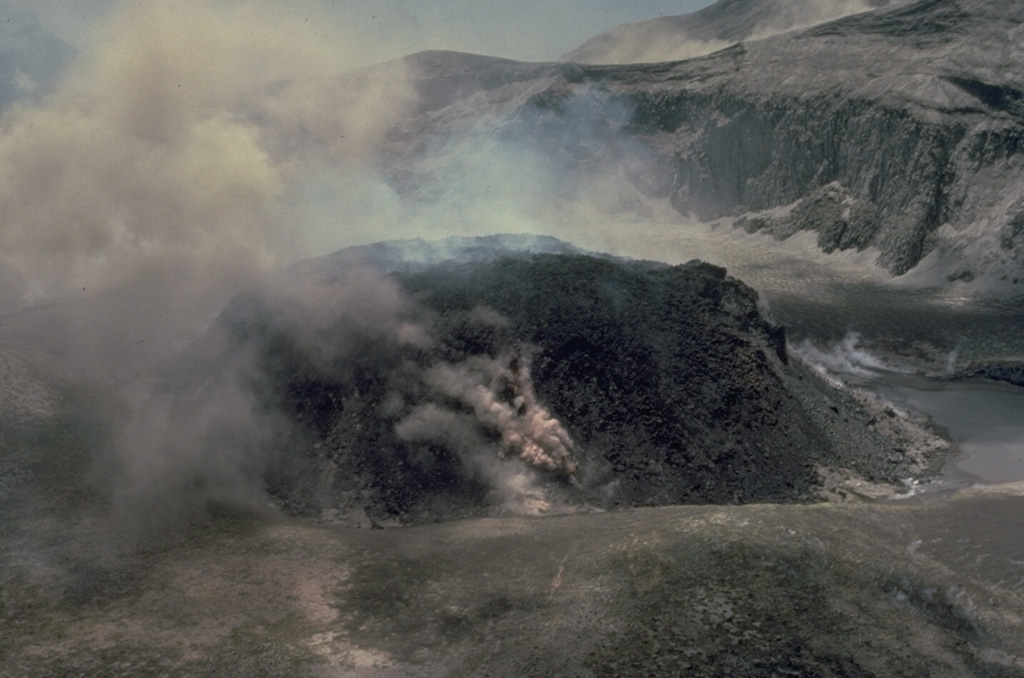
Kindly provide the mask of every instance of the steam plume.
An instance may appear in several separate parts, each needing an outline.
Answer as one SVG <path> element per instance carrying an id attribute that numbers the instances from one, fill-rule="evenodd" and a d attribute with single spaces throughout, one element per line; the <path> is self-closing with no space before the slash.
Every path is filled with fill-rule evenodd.
<path id="1" fill-rule="evenodd" d="M 217 373 L 183 391 L 172 388 L 156 368 L 195 339 L 230 297 L 261 279 L 269 270 L 309 253 L 304 204 L 297 198 L 304 183 L 327 163 L 349 174 L 360 172 L 387 128 L 414 98 L 400 65 L 383 77 L 353 87 L 338 75 L 361 63 L 358 27 L 347 36 L 317 31 L 304 18 L 262 2 L 156 2 L 121 4 L 96 39 L 47 98 L 11 107 L 0 121 L 0 272 L 19 305 L 40 307 L 47 318 L 36 338 L 59 355 L 97 398 L 106 397 L 113 424 L 111 453 L 97 463 L 117 514 L 141 527 L 172 521 L 215 496 L 247 496 L 258 487 L 266 461 L 289 443 L 292 428 L 265 401 L 262 368 L 244 346 L 236 346 Z M 299 345 L 314 360 L 327 360 L 323 336 L 332 323 L 344 323 L 366 334 L 393 332 L 398 341 L 416 342 L 420 337 L 415 326 L 387 325 L 402 306 L 393 288 L 365 277 L 352 281 L 352 293 L 325 297 L 322 289 L 289 287 L 280 305 L 305 332 Z M 357 309 L 355 297 L 373 308 Z M 333 225 L 344 234 L 343 218 Z"/>
<path id="2" fill-rule="evenodd" d="M 304 253 L 303 216 L 287 198 L 324 157 L 345 168 L 359 163 L 411 96 L 401 71 L 354 89 L 329 76 L 351 66 L 344 36 L 336 40 L 311 32 L 307 24 L 263 6 L 189 2 L 127 4 L 110 20 L 97 49 L 84 56 L 56 91 L 41 105 L 15 107 L 2 122 L 0 165 L 6 179 L 0 190 L 0 216 L 6 226 L 0 235 L 4 268 L 20 274 L 24 294 L 29 301 L 60 299 L 84 288 L 89 292 L 124 285 L 149 290 L 151 303 L 158 301 L 183 317 L 217 308 L 228 294 L 252 281 L 258 273 Z"/>
<path id="3" fill-rule="evenodd" d="M 422 210 L 422 202 L 400 196 L 374 165 L 389 132 L 418 102 L 409 74 L 399 62 L 374 70 L 374 78 L 339 74 L 363 63 L 359 26 L 345 35 L 313 31 L 303 17 L 263 3 L 125 2 L 53 92 L 43 100 L 14 106 L 0 121 L 0 221 L 0 275 L 12 281 L 21 305 L 50 305 L 46 337 L 77 374 L 109 398 L 114 428 L 108 469 L 115 506 L 125 518 L 157 514 L 169 520 L 215 496 L 248 496 L 257 491 L 265 464 L 292 442 L 295 432 L 265 397 L 273 365 L 224 336 L 231 361 L 183 393 L 156 369 L 195 339 L 229 298 L 286 262 L 329 248 L 402 235 L 522 230 L 562 221 L 576 193 L 567 188 L 554 211 L 549 205 L 558 165 L 531 149 L 512 155 L 518 139 L 463 154 L 441 181 L 451 193 Z M 574 477 L 573 444 L 563 426 L 536 400 L 526 365 L 516 368 L 507 357 L 475 357 L 462 364 L 436 366 L 419 377 L 431 399 L 398 426 L 410 439 L 422 439 L 431 420 L 444 421 L 463 437 L 451 442 L 480 473 L 530 506 L 539 506 L 534 482 L 538 471 Z M 261 289 L 299 355 L 318 370 L 332 371 L 359 347 L 370 346 L 393 357 L 401 348 L 430 346 L 430 328 L 394 285 L 363 271 L 331 283 L 276 276 Z M 333 197 L 323 204 L 309 197 L 321 192 Z"/>
<path id="4" fill-rule="evenodd" d="M 536 514 L 550 509 L 536 471 L 553 472 L 575 483 L 574 443 L 562 424 L 537 401 L 527 367 L 517 354 L 494 358 L 482 355 L 472 356 L 460 363 L 440 363 L 425 370 L 423 379 L 428 388 L 429 401 L 418 405 L 395 426 L 399 438 L 411 441 L 440 442 L 455 450 L 466 465 L 480 473 L 501 495 L 506 508 L 517 513 Z M 524 467 L 511 462 L 523 462 Z"/>
<path id="5" fill-rule="evenodd" d="M 574 445 L 567 431 L 536 399 L 528 369 L 517 355 L 503 360 L 475 356 L 460 364 L 439 364 L 425 374 L 427 384 L 441 394 L 471 408 L 479 424 L 498 433 L 505 453 L 520 457 L 534 467 L 571 476 L 576 472 L 571 453 Z"/>

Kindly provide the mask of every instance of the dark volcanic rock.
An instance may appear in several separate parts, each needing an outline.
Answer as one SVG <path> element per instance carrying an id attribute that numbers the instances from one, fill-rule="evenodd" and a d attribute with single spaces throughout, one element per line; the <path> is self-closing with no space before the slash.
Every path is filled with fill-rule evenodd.
<path id="1" fill-rule="evenodd" d="M 492 254 L 491 259 L 405 266 L 389 277 L 349 277 L 361 268 L 349 257 L 337 255 L 300 266 L 303 284 L 314 278 L 327 298 L 363 295 L 392 302 L 365 302 L 327 322 L 255 292 L 232 302 L 221 317 L 235 351 L 253 352 L 262 398 L 299 425 L 292 442 L 268 475 L 269 490 L 294 511 L 316 512 L 359 525 L 427 522 L 502 511 L 535 513 L 553 509 L 694 503 L 794 502 L 812 499 L 820 488 L 819 466 L 853 468 L 869 479 L 891 481 L 907 476 L 910 462 L 865 408 L 816 379 L 804 366 L 788 364 L 783 330 L 763 318 L 755 292 L 717 267 L 698 262 L 673 267 L 568 254 Z"/>
<path id="2" fill-rule="evenodd" d="M 725 276 L 725 270 L 697 262 L 679 267 L 628 266 L 589 258 L 538 257 L 528 261 L 510 259 L 483 266 L 462 266 L 403 277 L 403 285 L 443 318 L 446 360 L 468 351 L 498 355 L 520 344 L 529 353 L 537 394 L 564 423 L 583 451 L 584 474 L 617 482 L 616 504 L 793 500 L 805 496 L 813 481 L 804 453 L 816 443 L 775 371 L 785 358 L 783 332 L 761 319 L 753 290 Z M 508 319 L 508 325 L 484 332 L 464 319 L 482 304 Z"/>

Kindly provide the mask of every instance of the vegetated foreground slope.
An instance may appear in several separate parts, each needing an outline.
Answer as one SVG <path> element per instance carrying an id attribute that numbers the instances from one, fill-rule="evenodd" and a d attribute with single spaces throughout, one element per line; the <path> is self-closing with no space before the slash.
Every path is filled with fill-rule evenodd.
<path id="1" fill-rule="evenodd" d="M 678 211 L 705 220 L 743 217 L 738 225 L 785 238 L 800 230 L 816 231 L 823 251 L 878 249 L 878 263 L 895 275 L 918 269 L 931 280 L 987 278 L 1010 285 L 1021 281 L 1024 240 L 1024 175 L 1020 143 L 1024 135 L 1024 82 L 1016 65 L 1024 56 L 1024 26 L 1012 0 L 921 0 L 848 16 L 799 31 L 738 44 L 703 58 L 668 63 L 609 66 L 573 64 L 526 64 L 451 53 L 423 53 L 404 60 L 417 77 L 421 106 L 391 131 L 386 163 L 396 186 L 414 192 L 447 175 L 443 167 L 458 167 L 467 148 L 487 148 L 480 138 L 535 150 L 556 168 L 558 189 L 569 194 L 589 176 L 621 175 L 647 196 L 670 199 Z"/>
<path id="2" fill-rule="evenodd" d="M 908 423 L 830 387 L 804 366 L 788 362 L 783 329 L 770 324 L 759 311 L 755 292 L 720 269 L 699 262 L 673 267 L 564 254 L 492 256 L 490 260 L 405 267 L 388 277 L 345 259 L 315 261 L 293 272 L 292 287 L 323 298 L 342 298 L 352 286 L 379 301 L 335 306 L 331 319 L 294 310 L 304 302 L 255 292 L 236 299 L 221 316 L 229 352 L 254 354 L 263 399 L 300 426 L 293 445 L 268 474 L 269 489 L 290 508 L 364 525 L 421 523 L 505 511 L 521 513 L 683 503 L 795 502 L 813 499 L 821 488 L 820 467 L 853 469 L 870 480 L 896 482 L 922 469 Z M 209 363 L 224 363 L 219 353 Z"/>

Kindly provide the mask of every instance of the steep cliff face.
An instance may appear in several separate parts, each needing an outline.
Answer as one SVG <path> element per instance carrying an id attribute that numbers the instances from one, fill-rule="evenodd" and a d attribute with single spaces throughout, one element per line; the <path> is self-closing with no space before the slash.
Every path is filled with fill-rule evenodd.
<path id="1" fill-rule="evenodd" d="M 825 95 L 808 98 L 783 96 L 754 100 L 720 92 L 696 115 L 651 137 L 669 133 L 691 137 L 689 143 L 673 145 L 675 175 L 670 196 L 674 207 L 706 221 L 747 212 L 755 213 L 789 205 L 793 209 L 784 216 L 768 215 L 745 222 L 754 226 L 759 223 L 781 238 L 801 230 L 819 231 L 819 243 L 825 251 L 876 246 L 880 249 L 879 263 L 895 274 L 905 273 L 936 245 L 933 234 L 943 224 L 962 215 L 963 183 L 955 158 L 968 132 L 962 125 L 930 122 L 901 110 L 859 100 L 839 99 Z M 657 96 L 640 106 L 658 109 L 687 107 L 688 93 L 674 93 L 662 102 Z M 723 110 L 731 112 L 726 116 L 715 115 Z"/>
<path id="2" fill-rule="evenodd" d="M 668 198 L 677 210 L 704 220 L 747 217 L 739 224 L 749 230 L 764 229 L 782 239 L 799 230 L 817 230 L 824 251 L 878 248 L 878 263 L 896 276 L 909 272 L 930 255 L 929 269 L 953 280 L 985 275 L 1010 282 L 1024 279 L 1024 78 L 1016 66 L 1024 56 L 1024 25 L 1010 0 L 924 0 L 852 15 L 807 29 L 736 45 L 706 57 L 680 62 L 618 66 L 523 64 L 435 52 L 408 58 L 424 82 L 445 82 L 411 120 L 393 131 L 389 156 L 396 182 L 413 187 L 436 178 L 438 147 L 453 148 L 452 139 L 488 137 L 536 149 L 554 161 L 562 177 L 618 171 L 649 197 Z M 436 152 L 425 164 L 425 147 Z"/>

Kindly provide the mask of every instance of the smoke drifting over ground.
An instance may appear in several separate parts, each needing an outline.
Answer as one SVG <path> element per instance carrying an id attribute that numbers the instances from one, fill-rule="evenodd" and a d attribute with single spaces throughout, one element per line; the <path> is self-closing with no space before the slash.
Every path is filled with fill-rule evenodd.
<path id="1" fill-rule="evenodd" d="M 554 416 L 536 400 L 525 361 L 514 365 L 511 356 L 481 355 L 443 365 L 424 364 L 402 375 L 402 354 L 431 347 L 431 322 L 394 284 L 363 268 L 340 281 L 267 274 L 288 262 L 348 245 L 397 237 L 562 229 L 590 230 L 596 215 L 634 205 L 616 190 L 620 177 L 598 173 L 586 182 L 567 180 L 558 160 L 516 137 L 476 144 L 488 130 L 460 142 L 430 137 L 412 165 L 413 185 L 377 166 L 381 155 L 403 153 L 390 141 L 412 131 L 405 126 L 426 92 L 415 87 L 415 59 L 366 68 L 361 56 L 368 38 L 354 25 L 346 36 L 311 28 L 305 16 L 263 3 L 159 3 L 123 4 L 54 90 L 37 103 L 16 105 L 0 120 L 0 168 L 8 179 L 0 189 L 0 269 L 11 282 L 7 308 L 45 308 L 46 321 L 21 333 L 22 339 L 35 333 L 98 398 L 108 399 L 113 438 L 98 462 L 100 483 L 119 519 L 148 531 L 196 514 L 210 499 L 250 499 L 259 495 L 264 472 L 279 462 L 281 452 L 302 444 L 306 424 L 297 426 L 268 384 L 292 369 L 355 383 L 363 360 L 394 376 L 393 393 L 413 409 L 395 414 L 403 436 L 421 441 L 441 435 L 426 425 L 431 416 L 462 422 L 463 434 L 445 433 L 461 464 L 512 510 L 534 512 L 547 504 L 536 488 L 539 473 L 573 478 L 573 442 Z M 253 285 L 278 326 L 267 330 L 287 339 L 291 362 L 256 354 L 248 337 L 207 336 L 223 360 L 203 378 L 187 377 L 190 365 L 165 363 L 196 339 L 230 297 Z"/>
<path id="2" fill-rule="evenodd" d="M 556 419 L 537 402 L 528 370 L 517 356 L 509 359 L 471 359 L 460 365 L 441 364 L 432 368 L 426 375 L 428 385 L 443 395 L 471 408 L 479 423 L 496 431 L 500 435 L 504 453 L 521 457 L 530 464 L 548 471 L 557 471 L 568 474 L 573 472 L 571 453 L 573 444 L 570 436 Z"/>
<path id="3" fill-rule="evenodd" d="M 889 365 L 871 352 L 860 346 L 861 336 L 855 332 L 850 332 L 841 341 L 823 350 L 807 339 L 792 347 L 792 351 L 803 360 L 823 372 L 856 377 L 867 377 L 880 371 L 898 371 L 898 368 Z"/>
<path id="4" fill-rule="evenodd" d="M 441 363 L 428 368 L 423 375 L 429 397 L 443 401 L 418 405 L 394 427 L 399 439 L 415 442 L 437 442 L 453 447 L 470 469 L 477 472 L 500 494 L 504 507 L 514 513 L 536 513 L 548 510 L 549 504 L 532 469 L 555 473 L 567 479 L 575 480 L 576 466 L 572 455 L 575 445 L 565 428 L 536 398 L 528 367 L 518 355 L 495 358 L 477 354 L 458 364 Z M 525 462 L 527 468 L 514 464 L 499 462 L 509 457 Z"/>
<path id="5" fill-rule="evenodd" d="M 114 429 L 102 476 L 115 510 L 144 526 L 196 511 L 210 498 L 255 496 L 267 472 L 280 472 L 281 454 L 328 434 L 315 417 L 343 393 L 346 411 L 380 419 L 404 443 L 445 447 L 451 477 L 470 475 L 516 510 L 535 511 L 546 500 L 536 488 L 542 478 L 574 479 L 579 450 L 563 424 L 534 393 L 528 361 L 513 358 L 514 345 L 435 356 L 434 318 L 392 282 L 366 269 L 348 270 L 341 279 L 268 273 L 299 258 L 349 245 L 398 237 L 554 230 L 594 248 L 615 250 L 614 239 L 633 237 L 613 219 L 647 220 L 654 208 L 642 176 L 649 149 L 619 133 L 630 117 L 627 106 L 569 88 L 505 120 L 498 88 L 468 79 L 479 91 L 463 92 L 455 74 L 488 72 L 492 66 L 514 83 L 552 65 L 478 63 L 466 55 L 430 54 L 364 68 L 359 26 L 346 36 L 312 30 L 303 16 L 264 5 L 186 2 L 124 5 L 55 91 L 40 103 L 15 106 L 0 122 L 0 167 L 9 179 L 0 190 L 0 270 L 17 283 L 19 304 L 48 303 L 47 341 L 96 392 L 110 399 Z M 262 312 L 251 317 L 254 336 L 215 332 L 204 339 L 217 361 L 207 373 L 181 361 L 165 367 L 207 328 L 226 301 L 244 289 L 257 289 Z M 432 460 L 410 474 L 435 473 Z M 323 383 L 346 389 L 303 391 Z"/>
<path id="6" fill-rule="evenodd" d="M 5 179 L 0 190 L 0 269 L 5 277 L 5 310 L 36 307 L 16 338 L 56 352 L 73 378 L 87 381 L 95 397 L 109 397 L 114 425 L 112 449 L 101 469 L 115 506 L 125 516 L 171 516 L 212 496 L 246 492 L 256 487 L 269 453 L 291 434 L 260 399 L 260 379 L 244 350 L 236 354 L 217 380 L 199 384 L 190 392 L 173 391 L 155 369 L 195 338 L 231 296 L 261 279 L 271 269 L 310 253 L 308 222 L 300 186 L 327 164 L 349 175 L 365 171 L 377 142 L 412 98 L 402 66 L 389 67 L 387 75 L 352 87 L 337 76 L 361 62 L 358 26 L 347 36 L 316 32 L 304 18 L 264 3 L 124 3 L 51 93 L 36 103 L 15 104 L 0 121 L 0 169 Z M 335 291 L 327 300 L 317 290 L 288 288 L 280 302 L 307 328 L 308 354 L 315 357 L 324 323 L 337 322 L 345 304 L 368 304 L 344 315 L 357 331 L 377 332 L 391 310 L 385 284 L 377 295 L 360 279 L 348 299 Z M 333 225 L 343 241 L 346 221 L 340 214 Z"/>

